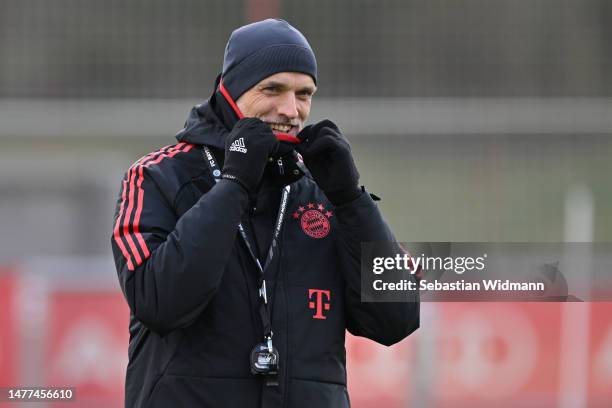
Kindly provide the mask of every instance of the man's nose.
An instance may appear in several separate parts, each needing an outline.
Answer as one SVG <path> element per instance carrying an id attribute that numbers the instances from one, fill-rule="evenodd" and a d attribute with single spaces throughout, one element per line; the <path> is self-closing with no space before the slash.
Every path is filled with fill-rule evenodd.
<path id="1" fill-rule="evenodd" d="M 277 108 L 277 113 L 291 119 L 297 118 L 299 114 L 297 108 L 297 102 L 294 93 L 290 92 L 286 92 L 283 96 Z"/>

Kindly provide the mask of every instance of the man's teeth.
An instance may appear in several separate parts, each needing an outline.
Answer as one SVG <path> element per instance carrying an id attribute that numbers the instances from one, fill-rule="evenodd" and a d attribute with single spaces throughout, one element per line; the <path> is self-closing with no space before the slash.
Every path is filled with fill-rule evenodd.
<path id="1" fill-rule="evenodd" d="M 291 125 L 281 124 L 276 124 L 272 123 L 270 125 L 272 129 L 281 132 L 285 132 L 289 131 L 292 127 Z"/>

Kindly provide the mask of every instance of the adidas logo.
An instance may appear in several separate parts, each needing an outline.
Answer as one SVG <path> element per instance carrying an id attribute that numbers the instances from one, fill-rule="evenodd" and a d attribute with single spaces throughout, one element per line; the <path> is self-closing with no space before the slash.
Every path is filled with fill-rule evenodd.
<path id="1" fill-rule="evenodd" d="M 241 138 L 237 139 L 230 145 L 229 150 L 243 153 L 247 153 L 247 150 L 245 146 L 244 139 L 242 136 Z"/>

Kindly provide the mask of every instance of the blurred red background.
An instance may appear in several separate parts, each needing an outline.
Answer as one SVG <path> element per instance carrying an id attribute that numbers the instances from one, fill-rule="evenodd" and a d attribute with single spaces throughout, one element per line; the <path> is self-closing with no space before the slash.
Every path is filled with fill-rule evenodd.
<path id="1" fill-rule="evenodd" d="M 352 406 L 357 408 L 432 407 L 480 407 L 571 406 L 575 403 L 591 407 L 609 407 L 612 399 L 612 303 L 423 303 L 422 308 L 422 327 L 405 341 L 389 348 L 353 336 L 347 335 L 347 362 Z M 23 299 L 33 292 L 23 285 L 36 285 L 16 268 L 5 268 L 0 275 L 0 385 L 72 386 L 76 389 L 77 401 L 64 406 L 105 407 L 122 406 L 124 373 L 127 362 L 128 324 L 128 309 L 119 290 L 111 288 L 70 289 L 69 285 L 44 285 L 36 299 Z M 582 319 L 578 326 L 573 319 Z"/>

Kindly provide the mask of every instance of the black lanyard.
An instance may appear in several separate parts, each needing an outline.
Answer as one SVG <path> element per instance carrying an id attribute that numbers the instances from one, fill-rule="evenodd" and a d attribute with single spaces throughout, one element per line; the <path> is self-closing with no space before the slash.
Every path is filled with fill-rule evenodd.
<path id="1" fill-rule="evenodd" d="M 271 263 L 276 254 L 276 248 L 278 245 L 278 238 L 282 229 L 283 224 L 290 192 L 290 186 L 288 185 L 283 190 L 281 201 L 278 213 L 272 240 L 264 265 L 262 266 L 253 249 L 242 223 L 238 224 L 238 230 L 248 250 L 251 257 L 259 270 L 259 291 L 260 305 L 259 310 L 263 325 L 264 331 L 264 337 L 267 343 L 269 350 L 272 350 L 272 332 L 270 312 L 268 306 L 268 302 L 264 272 Z M 219 182 L 221 178 L 221 172 L 210 150 L 207 146 L 203 146 L 204 157 L 212 172 L 215 182 Z"/>

